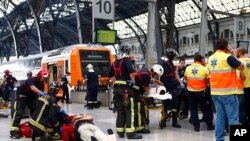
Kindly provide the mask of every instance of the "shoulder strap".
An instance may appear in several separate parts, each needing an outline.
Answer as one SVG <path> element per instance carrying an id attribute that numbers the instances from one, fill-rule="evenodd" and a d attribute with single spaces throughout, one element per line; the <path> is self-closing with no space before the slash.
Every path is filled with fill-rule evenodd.
<path id="1" fill-rule="evenodd" d="M 125 60 L 123 58 L 119 63 L 118 67 L 115 62 L 113 66 L 115 76 L 116 78 L 119 74 L 120 78 L 122 75 L 122 69 L 121 69 L 123 61 Z"/>
<path id="2" fill-rule="evenodd" d="M 149 75 L 149 72 L 138 72 L 136 75 L 140 81 L 141 82 L 143 82 L 142 77 L 142 75 Z"/>

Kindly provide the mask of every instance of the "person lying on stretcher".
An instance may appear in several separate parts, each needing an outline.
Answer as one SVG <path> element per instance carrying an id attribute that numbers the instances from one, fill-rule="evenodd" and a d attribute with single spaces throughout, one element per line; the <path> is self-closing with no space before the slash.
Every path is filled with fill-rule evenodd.
<path id="1" fill-rule="evenodd" d="M 150 89 L 148 93 L 148 94 L 144 95 L 147 97 L 161 100 L 172 99 L 172 96 L 167 92 L 165 86 L 164 88 L 162 81 L 161 83 L 160 78 L 164 72 L 164 70 L 161 65 L 156 64 L 154 65 L 153 66 L 151 70 L 151 76 L 152 74 L 151 81 Z"/>

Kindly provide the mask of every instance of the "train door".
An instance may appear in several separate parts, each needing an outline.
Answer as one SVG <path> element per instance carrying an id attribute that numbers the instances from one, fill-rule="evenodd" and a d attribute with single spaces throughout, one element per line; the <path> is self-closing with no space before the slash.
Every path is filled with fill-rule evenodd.
<path id="1" fill-rule="evenodd" d="M 57 82 L 59 82 L 60 84 L 62 76 L 65 74 L 64 69 L 64 60 L 61 60 L 57 61 Z M 57 94 L 57 97 L 62 97 L 63 96 L 63 92 L 61 88 Z"/>
<path id="2" fill-rule="evenodd" d="M 45 83 L 44 87 L 44 91 L 48 91 L 49 87 L 49 82 L 48 82 L 46 83 Z M 42 63 L 42 68 L 47 69 L 48 69 L 48 63 Z"/>
<path id="3" fill-rule="evenodd" d="M 49 83 L 54 82 L 52 81 L 57 81 L 57 65 L 55 64 L 49 64 L 48 67 L 49 73 L 50 71 Z"/>

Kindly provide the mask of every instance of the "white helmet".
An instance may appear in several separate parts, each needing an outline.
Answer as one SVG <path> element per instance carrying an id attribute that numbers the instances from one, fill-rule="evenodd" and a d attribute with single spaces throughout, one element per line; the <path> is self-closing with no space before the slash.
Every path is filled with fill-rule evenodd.
<path id="1" fill-rule="evenodd" d="M 154 72 L 160 77 L 163 75 L 164 71 L 163 67 L 161 65 L 157 64 L 153 65 L 152 68 L 153 72 Z"/>
<path id="2" fill-rule="evenodd" d="M 162 60 L 165 62 L 168 61 L 168 58 L 164 56 L 162 56 L 161 59 Z"/>
<path id="3" fill-rule="evenodd" d="M 93 65 L 92 64 L 88 64 L 86 67 L 86 69 L 90 72 L 94 72 Z"/>

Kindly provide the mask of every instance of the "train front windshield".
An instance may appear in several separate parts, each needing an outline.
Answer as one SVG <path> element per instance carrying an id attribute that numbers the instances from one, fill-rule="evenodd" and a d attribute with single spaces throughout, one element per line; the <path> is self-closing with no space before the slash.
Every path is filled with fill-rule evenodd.
<path id="1" fill-rule="evenodd" d="M 110 66 L 110 56 L 109 51 L 105 51 L 87 50 L 80 50 L 80 59 L 82 71 L 82 76 L 85 76 L 86 72 L 87 72 L 86 67 L 88 64 L 92 64 L 96 73 L 100 76 L 103 77 L 108 77 L 108 74 Z"/>

